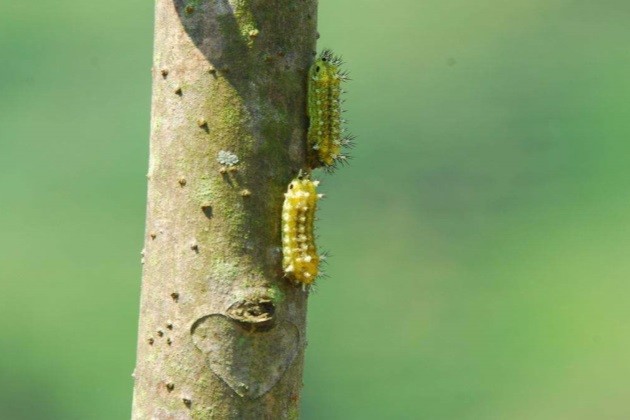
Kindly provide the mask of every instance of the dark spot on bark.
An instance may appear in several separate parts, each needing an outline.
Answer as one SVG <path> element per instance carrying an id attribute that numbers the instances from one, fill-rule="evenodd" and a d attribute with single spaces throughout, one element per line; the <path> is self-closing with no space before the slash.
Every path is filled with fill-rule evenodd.
<path id="1" fill-rule="evenodd" d="M 186 179 L 182 177 L 182 178 L 179 179 L 178 182 L 181 187 L 184 187 L 187 183 Z"/>
<path id="2" fill-rule="evenodd" d="M 163 337 L 164 333 L 162 330 L 158 330 L 157 333 L 157 334 L 159 337 Z"/>
<path id="3" fill-rule="evenodd" d="M 169 70 L 165 68 L 161 70 L 161 74 L 164 79 L 166 79 L 169 73 Z"/>
<path id="4" fill-rule="evenodd" d="M 167 383 L 166 385 L 166 389 L 170 392 L 174 390 L 175 386 L 173 383 Z"/>
<path id="5" fill-rule="evenodd" d="M 172 299 L 176 302 L 178 302 L 179 298 L 179 296 L 180 296 L 178 292 L 172 292 L 170 295 Z"/>
<path id="6" fill-rule="evenodd" d="M 181 87 L 177 87 L 174 92 L 176 95 L 181 96 L 183 95 L 183 92 Z"/>
<path id="7" fill-rule="evenodd" d="M 192 404 L 192 401 L 188 398 L 182 398 L 182 400 L 184 404 L 187 408 L 190 408 Z"/>
<path id="8" fill-rule="evenodd" d="M 205 204 L 201 206 L 201 208 L 205 216 L 209 219 L 211 219 L 213 216 L 213 211 L 212 206 L 208 204 Z"/>
<path id="9" fill-rule="evenodd" d="M 154 338 L 150 337 L 152 338 L 148 338 L 148 340 L 147 340 L 149 345 L 153 345 L 154 343 Z"/>

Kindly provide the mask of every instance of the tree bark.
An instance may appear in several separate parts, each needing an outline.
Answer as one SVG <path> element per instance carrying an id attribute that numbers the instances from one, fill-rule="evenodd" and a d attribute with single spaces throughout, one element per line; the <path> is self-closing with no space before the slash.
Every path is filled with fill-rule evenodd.
<path id="1" fill-rule="evenodd" d="M 280 223 L 283 194 L 289 182 L 305 164 L 306 101 L 306 77 L 315 50 L 317 0 L 157 0 L 156 8 L 151 135 L 145 246 L 133 408 L 133 419 L 225 419 L 238 418 L 271 419 L 298 418 L 304 354 L 307 293 L 283 278 Z"/>

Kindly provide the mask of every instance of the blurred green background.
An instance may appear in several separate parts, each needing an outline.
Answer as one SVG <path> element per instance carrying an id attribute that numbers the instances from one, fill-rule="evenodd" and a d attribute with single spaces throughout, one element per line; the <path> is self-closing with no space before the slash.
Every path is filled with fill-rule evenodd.
<path id="1" fill-rule="evenodd" d="M 630 167 L 630 2 L 618 0 L 399 0 L 321 0 L 319 47 L 331 47 L 344 56 L 352 74 L 347 105 L 352 132 L 359 136 L 352 166 L 323 181 L 328 198 L 321 207 L 320 245 L 333 253 L 326 278 L 311 298 L 303 407 L 303 419 L 630 419 L 630 383 Z M 60 0 L 0 3 L 0 356 L 0 419 L 127 419 L 130 414 L 143 237 L 148 144 L 153 5 L 150 1 L 83 2 Z"/>

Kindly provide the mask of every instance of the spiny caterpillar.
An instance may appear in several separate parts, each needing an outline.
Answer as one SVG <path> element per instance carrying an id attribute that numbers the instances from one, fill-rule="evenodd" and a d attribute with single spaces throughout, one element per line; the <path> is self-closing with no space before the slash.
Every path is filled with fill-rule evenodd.
<path id="1" fill-rule="evenodd" d="M 282 213 L 283 268 L 286 275 L 292 279 L 306 286 L 314 282 L 319 273 L 320 256 L 317 251 L 314 239 L 314 220 L 317 201 L 323 196 L 315 191 L 320 181 L 312 181 L 306 177 L 299 176 L 289 184 L 285 197 Z"/>
<path id="2" fill-rule="evenodd" d="M 309 70 L 308 81 L 307 114 L 309 118 L 309 127 L 307 136 L 308 144 L 308 158 L 311 168 L 322 166 L 329 169 L 334 167 L 338 163 L 345 163 L 349 157 L 341 151 L 343 146 L 352 147 L 353 136 L 343 134 L 345 129 L 340 126 L 346 121 L 340 117 L 343 111 L 341 107 L 341 82 L 348 79 L 347 72 L 338 69 L 343 63 L 340 57 L 336 56 L 329 50 L 323 50 Z"/>

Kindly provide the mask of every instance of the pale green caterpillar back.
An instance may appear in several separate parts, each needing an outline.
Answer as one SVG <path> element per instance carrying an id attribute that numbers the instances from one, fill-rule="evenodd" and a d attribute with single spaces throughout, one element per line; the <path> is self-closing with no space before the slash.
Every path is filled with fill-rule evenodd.
<path id="1" fill-rule="evenodd" d="M 308 141 L 308 160 L 311 168 L 321 167 L 332 168 L 338 163 L 345 163 L 349 157 L 342 152 L 342 147 L 352 145 L 352 137 L 344 134 L 341 103 L 341 96 L 342 92 L 341 83 L 347 79 L 347 73 L 339 69 L 343 63 L 340 58 L 333 55 L 330 50 L 324 50 L 317 58 L 309 70 L 308 87 L 307 114 L 309 118 Z"/>

